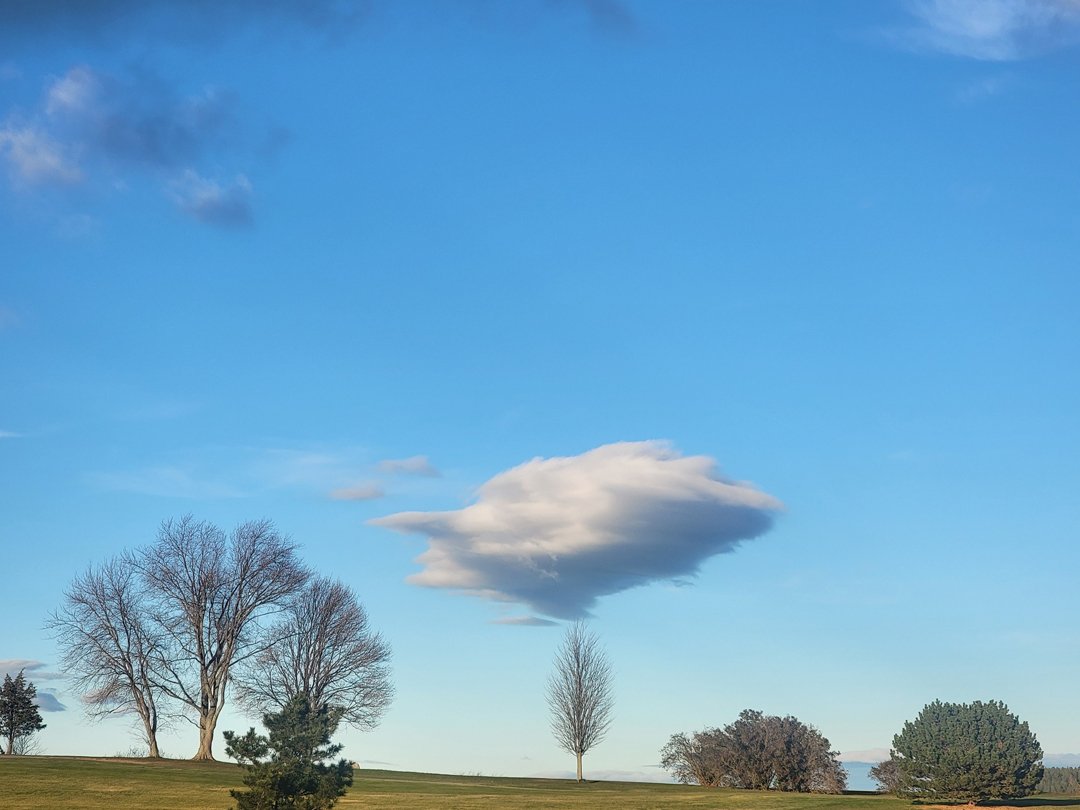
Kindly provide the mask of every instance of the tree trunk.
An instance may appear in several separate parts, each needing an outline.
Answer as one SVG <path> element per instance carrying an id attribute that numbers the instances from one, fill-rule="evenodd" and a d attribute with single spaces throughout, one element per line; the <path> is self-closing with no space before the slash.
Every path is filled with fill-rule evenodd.
<path id="1" fill-rule="evenodd" d="M 199 721 L 199 747 L 192 760 L 214 760 L 212 749 L 213 739 L 216 722 L 216 718 L 212 716 L 202 716 Z"/>
<path id="2" fill-rule="evenodd" d="M 151 719 L 147 714 L 140 712 L 143 716 L 144 728 L 148 746 L 148 752 L 147 756 L 150 758 L 160 758 L 160 754 L 156 734 L 157 723 L 155 719 Z"/>
<path id="3" fill-rule="evenodd" d="M 583 782 L 582 767 L 582 753 L 578 752 L 576 755 L 577 763 L 577 782 Z"/>
<path id="4" fill-rule="evenodd" d="M 8 738 L 6 754 L 9 755 L 13 755 L 14 745 L 14 735 Z"/>

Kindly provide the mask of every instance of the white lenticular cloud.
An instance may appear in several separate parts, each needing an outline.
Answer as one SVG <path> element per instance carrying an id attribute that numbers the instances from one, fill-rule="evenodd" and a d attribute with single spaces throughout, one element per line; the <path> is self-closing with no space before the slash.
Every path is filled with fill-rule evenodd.
<path id="1" fill-rule="evenodd" d="M 533 460 L 499 474 L 482 485 L 473 504 L 455 511 L 397 513 L 370 522 L 399 532 L 427 535 L 429 548 L 417 558 L 424 568 L 407 579 L 415 585 L 448 589 L 527 606 L 539 614 L 567 620 L 586 616 L 599 597 L 653 582 L 694 575 L 707 558 L 734 550 L 740 542 L 766 533 L 783 504 L 751 485 L 722 478 L 713 459 L 705 456 L 684 456 L 664 441 L 608 444 L 577 456 Z"/>

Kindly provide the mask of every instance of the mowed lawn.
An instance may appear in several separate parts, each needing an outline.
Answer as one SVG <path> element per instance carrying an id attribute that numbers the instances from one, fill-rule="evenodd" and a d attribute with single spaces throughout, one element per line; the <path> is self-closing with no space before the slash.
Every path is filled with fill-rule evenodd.
<path id="1" fill-rule="evenodd" d="M 707 789 L 674 785 L 609 782 L 578 783 L 559 780 L 455 776 L 357 769 L 355 785 L 336 807 L 343 808 L 409 808 L 424 809 L 517 808 L 616 808 L 620 810 L 643 810 L 655 808 L 722 808 L 734 810 L 912 810 L 912 803 L 891 797 L 861 794 L 826 796 Z M 228 789 L 241 787 L 241 769 L 227 763 L 195 763 L 184 760 L 145 761 L 139 760 L 50 757 L 0 757 L 0 809 L 11 810 L 224 810 L 233 806 Z M 1016 805 L 1080 809 L 1080 798 L 1048 797 L 1028 799 Z"/>

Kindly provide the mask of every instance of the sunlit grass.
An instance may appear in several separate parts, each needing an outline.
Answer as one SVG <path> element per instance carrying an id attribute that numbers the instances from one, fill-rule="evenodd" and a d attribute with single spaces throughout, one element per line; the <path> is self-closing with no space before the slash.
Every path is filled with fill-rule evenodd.
<path id="1" fill-rule="evenodd" d="M 613 782 L 587 782 L 583 784 L 560 780 L 456 776 L 373 770 L 357 770 L 355 785 L 337 806 L 343 808 L 407 808 L 441 810 L 480 808 L 518 810 L 593 808 L 616 808 L 620 810 L 651 810 L 655 808 L 723 808 L 727 810 L 912 810 L 912 803 L 891 797 L 862 794 L 835 796 L 705 789 L 678 785 Z M 0 757 L 0 808 L 7 810 L 223 810 L 232 806 L 229 788 L 241 787 L 242 770 L 228 763 L 196 763 L 184 760 L 89 759 L 58 757 Z M 1036 798 L 1017 804 L 1080 809 L 1080 799 Z"/>

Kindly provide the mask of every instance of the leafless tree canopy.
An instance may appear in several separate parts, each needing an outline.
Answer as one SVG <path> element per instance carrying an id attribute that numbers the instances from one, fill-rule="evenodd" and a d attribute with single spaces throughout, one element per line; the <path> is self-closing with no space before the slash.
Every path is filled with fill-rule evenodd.
<path id="1" fill-rule="evenodd" d="M 137 559 L 153 605 L 153 620 L 168 640 L 168 653 L 157 661 L 162 687 L 172 697 L 196 711 L 201 741 L 194 759 L 212 759 L 213 734 L 224 704 L 232 666 L 261 652 L 258 619 L 277 609 L 304 585 L 309 575 L 294 555 L 296 546 L 277 532 L 268 520 L 240 524 L 229 537 L 214 525 L 188 517 L 163 523 L 155 544 L 142 550 Z"/>
<path id="2" fill-rule="evenodd" d="M 723 728 L 708 729 L 688 735 L 683 733 L 675 734 L 661 752 L 661 765 L 682 782 L 714 787 L 731 787 L 747 789 L 830 793 L 840 793 L 845 787 L 846 775 L 836 752 L 830 750 L 829 741 L 816 729 L 792 716 L 768 716 L 759 711 L 747 709 L 741 712 L 737 720 Z"/>
<path id="3" fill-rule="evenodd" d="M 374 728 L 394 696 L 389 677 L 390 648 L 381 635 L 371 629 L 365 610 L 349 588 L 328 578 L 316 578 L 288 604 L 285 620 L 273 630 L 273 637 L 264 651 L 238 670 L 236 681 L 239 696 L 247 704 L 263 712 L 281 710 L 296 694 L 306 694 L 315 710 L 328 705 L 344 721 L 363 730 Z"/>
<path id="4" fill-rule="evenodd" d="M 613 703 L 612 680 L 612 668 L 596 636 L 580 621 L 569 627 L 555 658 L 553 671 L 549 678 L 547 690 L 547 699 L 551 712 L 551 728 L 558 743 L 566 751 L 577 756 L 577 780 L 582 781 L 582 756 L 603 740 L 610 726 Z"/>
<path id="5" fill-rule="evenodd" d="M 150 757 L 159 757 L 157 741 L 160 690 L 155 685 L 153 665 L 163 654 L 161 634 L 147 620 L 139 576 L 131 558 L 120 556 L 88 570 L 75 578 L 65 593 L 63 606 L 54 612 L 47 623 L 62 649 L 62 666 L 72 679 L 74 690 L 81 693 L 88 712 L 94 718 L 130 713 L 139 717 Z"/>

